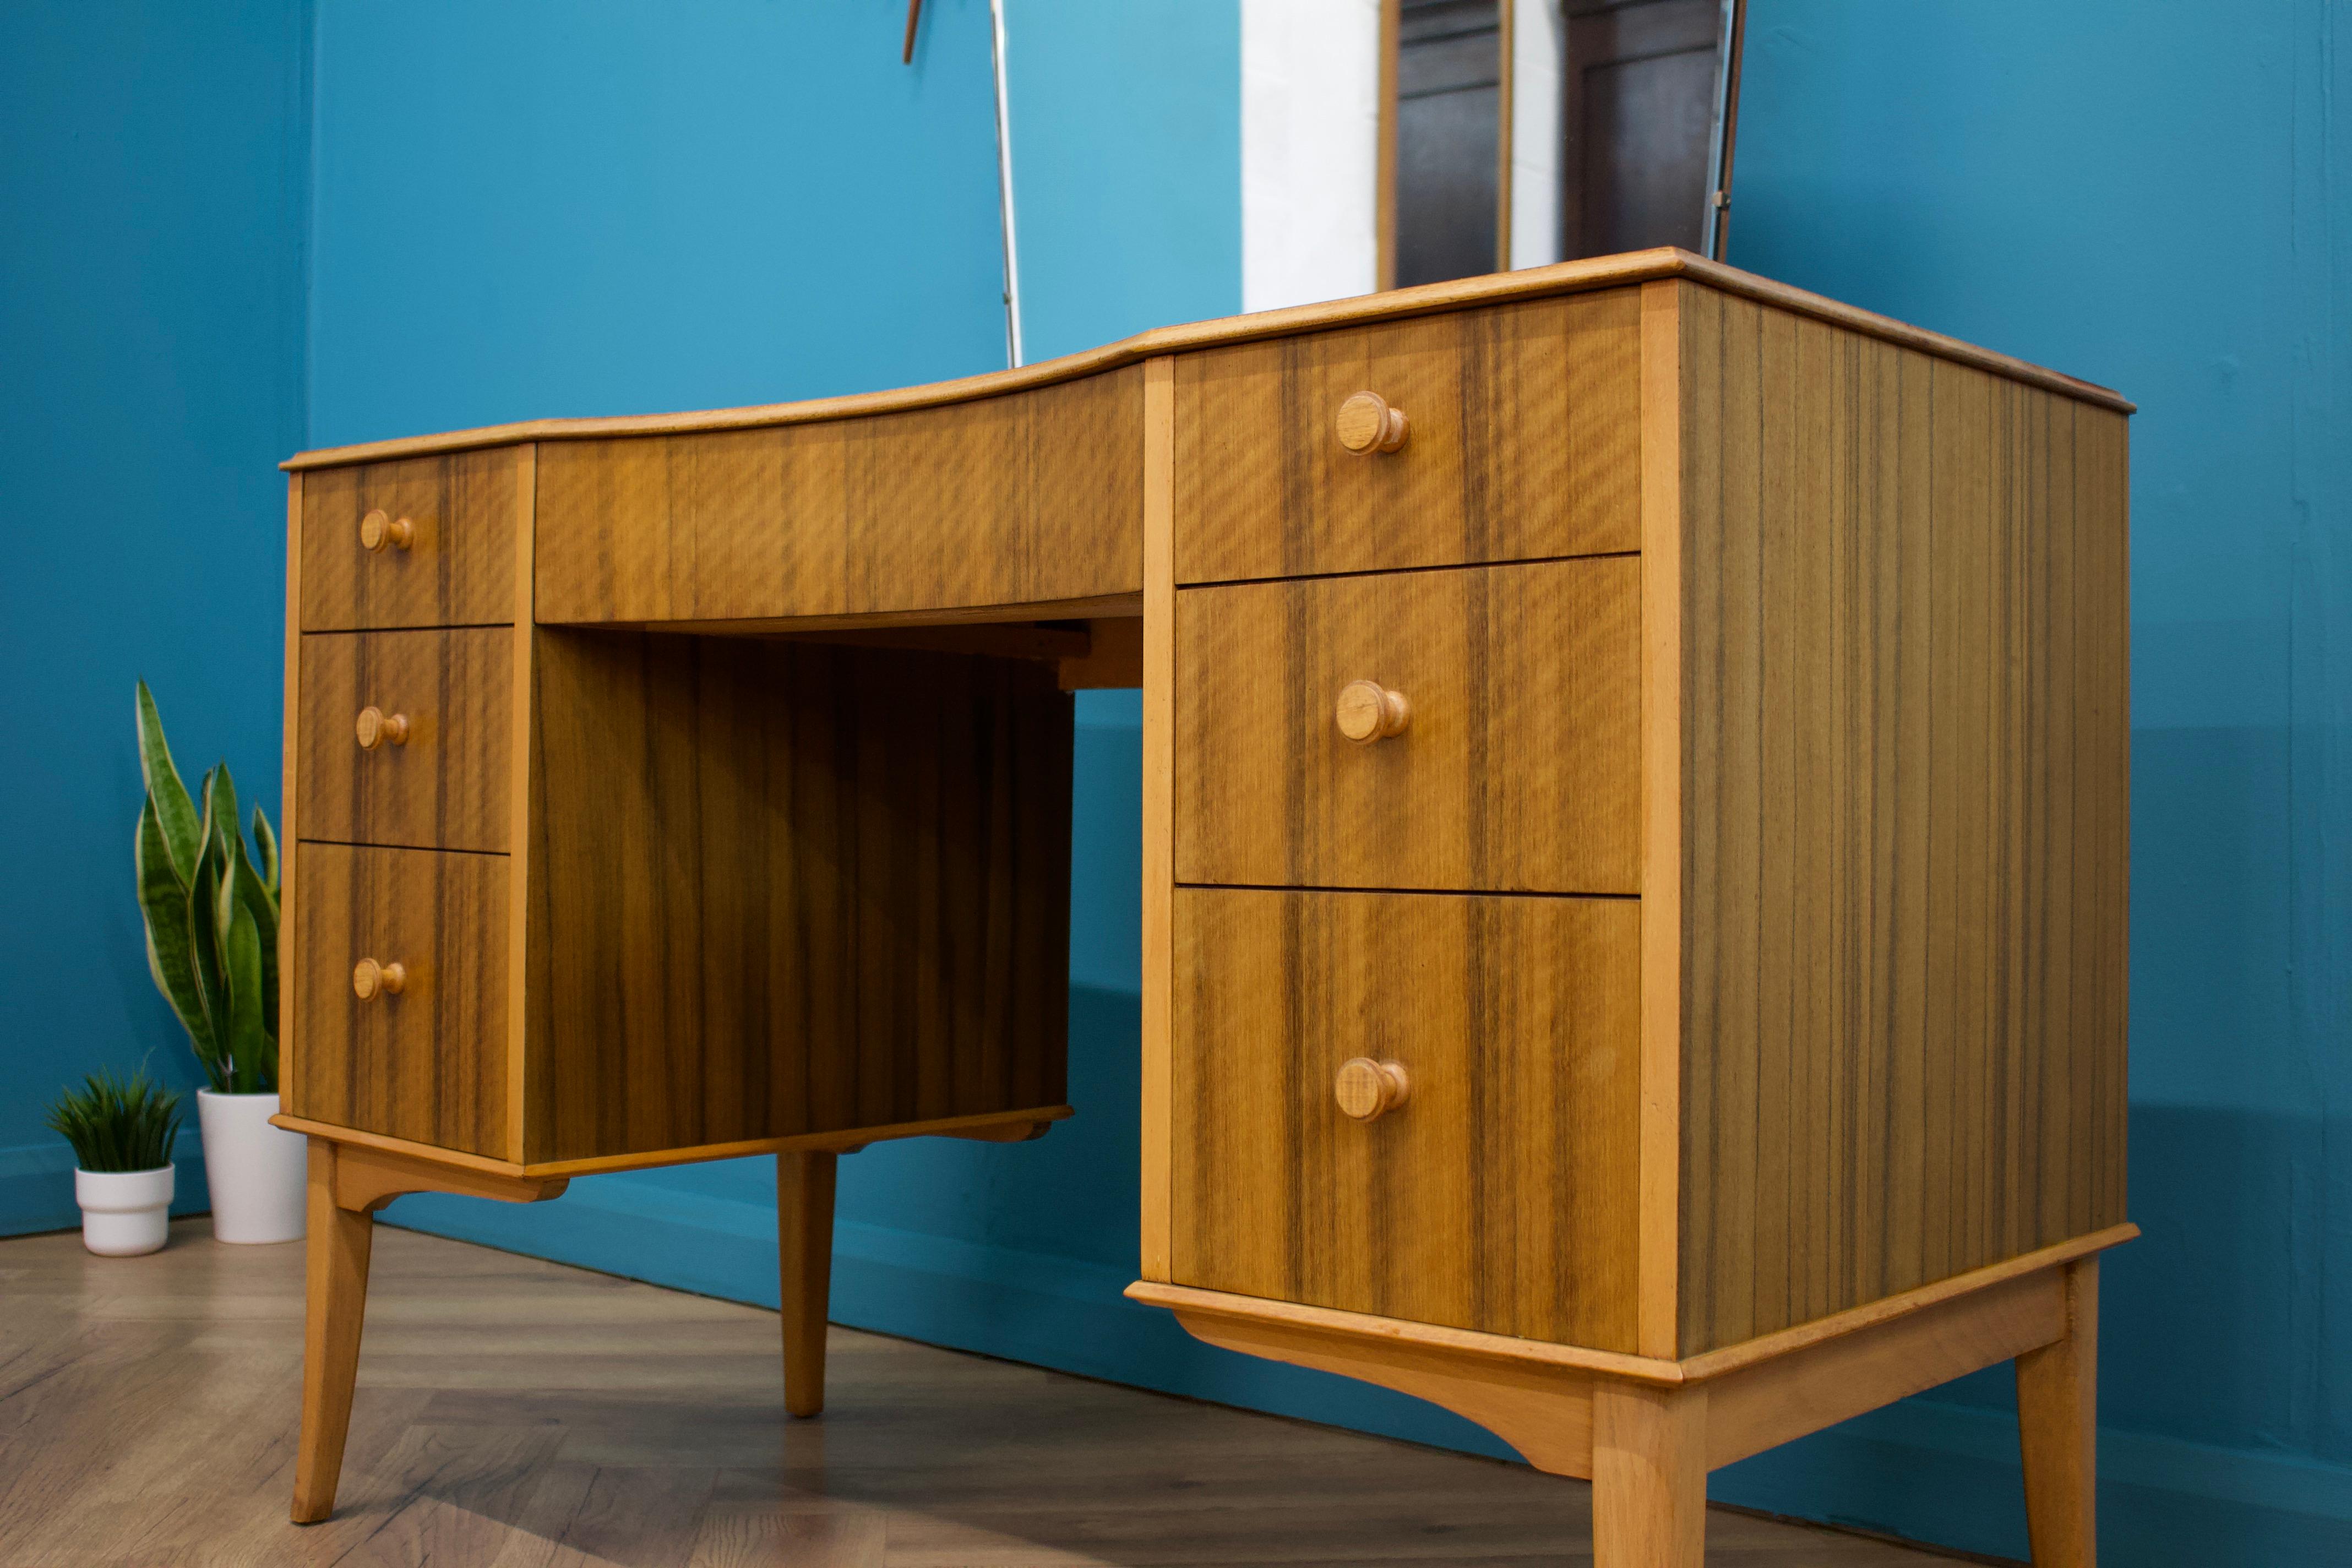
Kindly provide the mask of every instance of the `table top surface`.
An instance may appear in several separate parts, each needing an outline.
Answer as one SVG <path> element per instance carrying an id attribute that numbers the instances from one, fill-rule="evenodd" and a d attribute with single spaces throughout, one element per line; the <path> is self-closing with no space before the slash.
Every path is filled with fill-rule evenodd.
<path id="1" fill-rule="evenodd" d="M 981 399 L 1075 379 L 1162 355 L 1455 310 L 1682 278 L 2127 414 L 2137 406 L 2111 389 L 1845 304 L 1672 247 L 1661 247 L 1152 330 L 1090 351 L 1001 371 L 909 387 L 768 405 L 656 415 L 540 419 L 305 451 L 279 465 L 291 472 L 528 442 L 696 433 L 790 425 L 870 416 Z"/>

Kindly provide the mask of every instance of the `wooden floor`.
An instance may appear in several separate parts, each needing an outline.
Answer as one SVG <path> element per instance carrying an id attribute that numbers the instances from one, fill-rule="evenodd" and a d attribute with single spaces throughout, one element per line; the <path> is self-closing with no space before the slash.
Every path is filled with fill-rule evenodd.
<path id="1" fill-rule="evenodd" d="M 457 1568 L 920 1565 L 1365 1563 L 1534 1564 L 1589 1559 L 1587 1488 L 1507 1465 L 1204 1405 L 835 1328 L 830 1412 L 817 1422 L 783 1417 L 774 1314 L 380 1226 L 369 1321 L 338 1514 L 315 1528 L 287 1524 L 300 1364 L 301 1247 L 218 1246 L 202 1219 L 179 1223 L 164 1253 L 122 1261 L 89 1257 L 71 1233 L 0 1241 L 0 1563 L 6 1568 L 172 1568 L 202 1564 L 446 1564 Z M 1710 1568 L 1930 1568 L 1927 1555 L 1717 1510 L 1711 1517 Z"/>

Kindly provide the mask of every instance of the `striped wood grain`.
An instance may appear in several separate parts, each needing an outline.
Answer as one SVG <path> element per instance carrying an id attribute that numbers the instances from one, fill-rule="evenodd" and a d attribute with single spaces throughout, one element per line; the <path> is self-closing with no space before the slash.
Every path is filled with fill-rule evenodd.
<path id="1" fill-rule="evenodd" d="M 537 643 L 530 884 L 526 1162 L 535 1163 L 1061 1104 L 1064 1093 L 1072 705 L 1046 664 L 880 649 L 542 627 Z"/>
<path id="2" fill-rule="evenodd" d="M 501 856 L 351 846 L 309 841 L 299 848 L 289 1013 L 300 1046 L 285 1085 L 285 1108 L 291 1115 L 497 1159 L 506 1154 L 506 931 L 509 862 Z M 362 956 L 405 965 L 408 982 L 402 993 L 362 1002 L 352 991 L 352 967 Z"/>
<path id="3" fill-rule="evenodd" d="M 1177 581 L 1201 583 L 1633 551 L 1638 548 L 1639 331 L 1636 291 L 1618 289 L 1332 331 L 1188 353 L 1178 358 Z M 1339 444 L 1332 424 L 1340 403 L 1369 389 L 1406 413 L 1407 443 L 1394 453 L 1352 454 Z"/>
<path id="4" fill-rule="evenodd" d="M 1612 1351 L 1634 1350 L 1639 917 L 1633 900 L 1184 889 L 1176 895 L 1172 1281 L 1202 1289 Z M 1334 1103 L 1333 1073 L 1356 1055 L 1401 1062 L 1412 1083 L 1407 1102 L 1368 1123 L 1349 1121 Z"/>
<path id="5" fill-rule="evenodd" d="M 1640 561 L 1628 557 L 1183 589 L 1176 595 L 1177 877 L 1191 883 L 1628 894 L 1640 890 Z M 1372 679 L 1408 697 L 1412 717 L 1404 733 L 1361 744 L 1340 734 L 1332 710 L 1342 686 Z"/>
<path id="6" fill-rule="evenodd" d="M 389 846 L 503 852 L 509 849 L 511 811 L 511 666 L 518 632 L 509 627 L 306 635 L 302 648 L 299 773 L 302 832 L 317 839 Z M 355 741 L 354 716 L 369 704 L 408 720 L 406 742 L 362 750 Z"/>
<path id="7" fill-rule="evenodd" d="M 1685 898 L 1682 1354 L 1732 1343 L 2123 1221 L 2127 743 L 2125 422 L 2121 414 L 1707 289 L 1681 286 Z"/>
<path id="8" fill-rule="evenodd" d="M 729 620 L 1045 603 L 1135 594 L 1141 588 L 1142 375 L 1137 366 L 1052 387 L 883 416 L 735 432 L 546 444 L 538 457 L 537 614 L 541 622 L 576 624 Z"/>
<path id="9" fill-rule="evenodd" d="M 311 471 L 301 493 L 300 628 L 307 631 L 507 624 L 513 614 L 513 539 L 520 462 L 517 447 L 497 447 Z M 359 542 L 362 516 L 375 508 L 413 522 L 416 535 L 411 547 L 368 552 Z"/>

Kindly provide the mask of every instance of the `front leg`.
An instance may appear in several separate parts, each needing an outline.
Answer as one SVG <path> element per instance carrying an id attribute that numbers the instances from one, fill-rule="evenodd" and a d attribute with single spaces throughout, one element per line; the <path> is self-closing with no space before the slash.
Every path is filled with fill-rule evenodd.
<path id="1" fill-rule="evenodd" d="M 308 1152 L 306 1310 L 301 1419 L 291 1518 L 296 1524 L 325 1521 L 333 1510 L 353 1394 L 372 1248 L 373 1212 L 341 1208 L 334 1200 L 335 1143 L 313 1136 Z"/>
<path id="2" fill-rule="evenodd" d="M 333 1512 L 354 1390 L 371 1257 L 373 1212 L 404 1192 L 438 1191 L 526 1203 L 559 1195 L 568 1185 L 564 1179 L 538 1179 L 452 1164 L 312 1136 L 309 1147 L 306 1304 L 302 1409 L 291 1517 L 295 1523 L 320 1522 Z"/>
<path id="3" fill-rule="evenodd" d="M 837 1161 L 834 1151 L 783 1151 L 777 1154 L 777 1207 L 785 1406 L 791 1415 L 805 1417 L 819 1415 L 824 1407 L 825 1355 Z"/>
<path id="4" fill-rule="evenodd" d="M 1707 1393 L 1703 1389 L 1669 1389 L 1603 1376 L 1593 1393 L 1592 1494 L 1595 1568 L 1703 1568 L 1705 1556 Z"/>

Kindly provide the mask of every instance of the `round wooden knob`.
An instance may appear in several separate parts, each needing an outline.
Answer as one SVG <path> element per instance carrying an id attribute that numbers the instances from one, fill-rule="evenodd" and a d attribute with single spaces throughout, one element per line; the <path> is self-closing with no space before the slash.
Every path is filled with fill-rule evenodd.
<path id="1" fill-rule="evenodd" d="M 360 523 L 360 538 L 363 547 L 372 552 L 380 552 L 388 545 L 404 551 L 411 548 L 415 536 L 415 527 L 411 520 L 404 517 L 395 519 L 381 509 L 369 510 Z"/>
<path id="2" fill-rule="evenodd" d="M 1348 451 L 1360 455 L 1397 451 L 1406 441 L 1408 430 L 1406 415 L 1377 394 L 1363 390 L 1344 400 L 1338 412 L 1336 426 L 1339 441 Z"/>
<path id="3" fill-rule="evenodd" d="M 1361 679 L 1350 682 L 1339 691 L 1334 714 L 1340 732 L 1352 742 L 1368 743 L 1404 731 L 1412 717 L 1410 704 L 1403 693 L 1384 688 L 1375 681 Z"/>
<path id="4" fill-rule="evenodd" d="M 1403 1066 L 1394 1061 L 1379 1061 L 1367 1058 L 1353 1058 L 1341 1064 L 1335 1078 L 1335 1096 L 1339 1108 L 1348 1117 L 1368 1122 L 1407 1101 L 1410 1087 Z"/>
<path id="5" fill-rule="evenodd" d="M 371 1000 L 381 994 L 398 994 L 404 987 L 407 976 L 404 965 L 400 963 L 380 963 L 372 958 L 363 958 L 356 963 L 352 972 L 352 986 L 355 995 L 362 1001 Z"/>
<path id="6" fill-rule="evenodd" d="M 363 750 L 374 750 L 381 744 L 404 745 L 409 736 L 410 720 L 404 714 L 396 713 L 386 715 L 372 705 L 362 710 L 357 717 L 355 730 L 358 745 Z"/>

